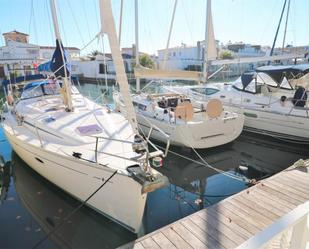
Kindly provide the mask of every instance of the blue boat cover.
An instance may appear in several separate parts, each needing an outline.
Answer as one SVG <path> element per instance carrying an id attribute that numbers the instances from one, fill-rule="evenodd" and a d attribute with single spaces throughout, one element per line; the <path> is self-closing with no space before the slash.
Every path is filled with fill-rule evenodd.
<path id="1" fill-rule="evenodd" d="M 250 72 L 246 72 L 241 75 L 241 80 L 243 88 L 244 89 L 246 88 L 255 77 L 255 75 L 256 75 L 254 71 L 248 71 Z"/>
<path id="2" fill-rule="evenodd" d="M 296 64 L 298 65 L 272 66 L 274 65 L 258 67 L 256 70 L 258 72 L 263 72 L 267 74 L 273 78 L 277 83 L 281 83 L 284 77 L 288 79 L 296 79 L 301 77 L 305 74 L 309 73 L 309 64 Z"/>
<path id="3" fill-rule="evenodd" d="M 50 63 L 50 67 L 51 69 L 54 73 L 56 77 L 62 76 L 60 77 L 65 77 L 65 71 L 63 65 L 66 64 L 67 75 L 69 78 L 70 74 L 69 69 L 68 70 L 67 60 L 65 52 L 62 58 L 62 55 L 61 50 L 64 51 L 64 48 L 61 42 L 57 39 L 56 40 L 56 48 L 53 55 L 52 59 Z M 63 58 L 64 57 L 64 60 L 63 62 Z"/>
<path id="4" fill-rule="evenodd" d="M 27 84 L 27 85 L 24 86 L 24 90 L 25 90 L 35 87 L 42 85 L 44 85 L 48 84 L 48 81 L 35 81 L 37 82 L 32 82 Z"/>
<path id="5" fill-rule="evenodd" d="M 47 77 L 42 74 L 37 74 L 33 75 L 30 75 L 22 76 L 14 78 L 11 79 L 11 84 L 14 84 L 19 83 L 25 81 L 35 80 L 42 79 L 46 78 Z M 3 80 L 2 83 L 3 86 L 6 87 L 10 84 L 10 80 Z"/>

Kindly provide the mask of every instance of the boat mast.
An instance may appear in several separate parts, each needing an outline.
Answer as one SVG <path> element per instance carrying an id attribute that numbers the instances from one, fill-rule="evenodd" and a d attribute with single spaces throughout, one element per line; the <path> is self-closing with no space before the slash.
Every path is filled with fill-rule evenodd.
<path id="1" fill-rule="evenodd" d="M 138 26 L 138 0 L 135 0 L 135 53 L 136 63 L 135 67 L 139 68 L 138 67 L 140 66 L 139 59 L 139 43 Z M 138 77 L 136 77 L 136 92 L 139 92 L 140 90 L 140 78 Z"/>
<path id="2" fill-rule="evenodd" d="M 62 60 L 63 62 L 64 72 L 64 76 L 65 76 L 63 80 L 64 84 L 65 93 L 67 100 L 67 110 L 72 112 L 73 108 L 71 92 L 71 86 L 68 77 L 67 67 L 65 59 L 64 52 L 61 39 L 58 23 L 56 7 L 56 0 L 50 0 L 50 5 L 53 22 L 54 28 L 55 36 L 58 41 L 61 53 Z"/>
<path id="3" fill-rule="evenodd" d="M 129 90 L 128 82 L 120 49 L 116 32 L 116 28 L 112 12 L 112 9 L 110 0 L 99 0 L 100 6 L 101 32 L 107 34 L 114 64 L 116 73 L 117 80 L 119 85 L 121 95 L 122 95 L 124 103 L 126 107 L 128 121 L 129 121 L 135 133 L 138 134 L 137 120 Z"/>
<path id="4" fill-rule="evenodd" d="M 280 28 L 283 15 L 284 11 L 285 11 L 285 7 L 287 2 L 287 0 L 285 0 L 284 3 L 283 7 L 279 21 L 275 36 L 271 50 L 270 55 L 271 57 L 273 54 L 274 50 L 278 34 Z M 271 61 L 268 61 L 268 65 L 270 65 Z"/>
<path id="5" fill-rule="evenodd" d="M 123 0 L 121 0 L 120 12 L 119 23 L 119 29 L 118 36 L 119 38 L 118 37 L 119 47 L 121 43 L 122 27 L 123 11 Z"/>
<path id="6" fill-rule="evenodd" d="M 209 28 L 211 20 L 211 0 L 207 0 L 206 9 L 206 19 L 205 36 L 205 40 L 204 53 L 203 70 L 203 77 L 205 83 L 207 81 L 208 61 L 208 45 L 210 40 L 209 37 Z"/>
<path id="7" fill-rule="evenodd" d="M 170 40 L 173 27 L 174 19 L 177 5 L 177 1 L 179 0 L 175 0 L 174 5 L 170 26 L 168 38 L 165 51 L 163 61 L 162 69 L 166 69 L 166 65 L 168 52 Z"/>
<path id="8" fill-rule="evenodd" d="M 286 36 L 288 22 L 290 7 L 290 0 L 289 0 L 288 5 L 286 18 L 285 27 L 284 35 L 283 39 L 282 48 L 282 52 L 284 52 L 284 48 Z"/>

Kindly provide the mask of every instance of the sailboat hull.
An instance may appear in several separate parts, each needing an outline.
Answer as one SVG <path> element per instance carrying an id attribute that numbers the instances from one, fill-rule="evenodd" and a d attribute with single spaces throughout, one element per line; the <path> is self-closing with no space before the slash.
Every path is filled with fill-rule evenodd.
<path id="1" fill-rule="evenodd" d="M 143 133 L 148 134 L 150 127 L 150 123 L 164 131 L 168 135 L 170 136 L 170 140 L 171 144 L 179 146 L 183 146 L 201 149 L 205 148 L 209 148 L 217 146 L 228 143 L 236 139 L 240 134 L 242 130 L 244 119 L 239 117 L 230 119 L 228 119 L 224 122 L 220 119 L 216 120 L 196 122 L 176 125 L 170 124 L 154 118 L 148 117 L 143 117 L 137 113 L 137 118 L 141 129 Z M 154 128 L 151 137 L 156 140 L 166 142 L 166 139 L 161 132 Z"/>
<path id="2" fill-rule="evenodd" d="M 283 113 L 276 113 L 271 110 L 260 110 L 256 108 L 244 108 L 243 112 L 245 116 L 245 121 L 244 130 L 246 130 L 254 133 L 263 134 L 274 137 L 295 142 L 305 143 L 309 143 L 309 117 L 293 115 L 287 115 Z M 235 111 L 240 110 L 239 107 L 229 107 Z"/>
<path id="3" fill-rule="evenodd" d="M 4 125 L 5 134 L 16 153 L 33 169 L 45 178 L 72 196 L 81 201 L 85 200 L 97 189 L 113 174 L 113 170 L 103 166 L 95 166 L 71 157 L 68 157 L 48 151 L 43 148 L 32 145 L 20 139 L 9 130 L 9 127 Z M 142 185 L 137 182 L 127 175 L 118 173 L 86 203 L 88 206 L 118 223 L 135 233 L 140 231 L 142 224 L 142 220 L 147 194 L 142 194 Z"/>

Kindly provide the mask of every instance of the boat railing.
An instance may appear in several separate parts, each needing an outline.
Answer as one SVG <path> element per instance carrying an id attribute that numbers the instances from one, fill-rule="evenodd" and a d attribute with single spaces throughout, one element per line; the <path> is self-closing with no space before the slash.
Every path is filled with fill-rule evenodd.
<path id="1" fill-rule="evenodd" d="M 163 157 L 166 157 L 167 156 L 170 145 L 170 136 L 167 134 L 161 129 L 155 125 L 150 122 L 147 118 L 142 115 L 141 114 L 141 118 L 142 118 L 147 122 L 150 127 L 148 134 L 143 134 L 146 138 L 148 143 L 156 150 L 159 151 L 159 150 L 155 144 L 151 142 L 150 138 L 154 130 L 160 133 L 162 137 L 164 137 L 166 140 L 166 146 L 164 152 Z"/>
<path id="2" fill-rule="evenodd" d="M 297 207 L 289 213 L 285 215 L 262 231 L 249 239 L 239 246 L 236 249 L 261 248 L 265 249 L 268 248 L 308 248 L 309 240 L 309 201 Z"/>
<path id="3" fill-rule="evenodd" d="M 169 147 L 170 143 L 168 139 L 167 144 L 164 154 L 160 149 L 158 149 L 156 145 L 152 143 L 149 139 L 151 132 L 149 132 L 149 134 L 146 138 L 146 142 L 151 146 L 153 151 L 150 152 L 149 148 L 142 143 L 140 143 L 141 147 L 140 146 L 141 150 L 145 153 L 141 153 L 140 156 L 135 157 L 131 157 L 121 156 L 116 154 L 100 151 L 99 150 L 99 144 L 100 140 L 105 140 L 129 144 L 133 147 L 132 148 L 136 145 L 136 142 L 125 140 L 107 137 L 99 136 L 89 136 L 95 138 L 95 150 L 94 148 L 95 156 L 95 162 L 98 163 L 98 156 L 101 152 L 102 153 L 106 155 L 115 157 L 126 160 L 133 161 L 137 163 L 139 163 L 143 160 L 149 161 L 147 160 L 157 157 L 166 157 Z"/>

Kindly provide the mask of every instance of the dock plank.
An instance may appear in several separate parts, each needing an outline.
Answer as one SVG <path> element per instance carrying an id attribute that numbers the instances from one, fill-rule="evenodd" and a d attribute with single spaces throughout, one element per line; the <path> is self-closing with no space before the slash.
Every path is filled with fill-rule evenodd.
<path id="1" fill-rule="evenodd" d="M 256 187 L 263 190 L 269 194 L 276 196 L 289 203 L 293 204 L 295 207 L 299 205 L 302 202 L 300 202 L 292 197 L 292 198 L 288 195 L 275 190 L 271 188 L 267 185 L 266 186 L 265 181 L 262 187 L 262 185 Z"/>
<path id="2" fill-rule="evenodd" d="M 295 195 L 300 197 L 304 199 L 304 200 L 308 200 L 309 198 L 309 192 L 305 192 L 307 191 L 304 189 L 298 189 L 296 184 L 293 184 L 286 179 L 285 178 L 284 184 L 280 182 L 274 181 L 270 182 L 272 183 L 267 183 L 274 186 L 276 186 L 275 187 L 283 189 L 288 192 Z M 289 185 L 290 184 L 292 185 Z"/>
<path id="3" fill-rule="evenodd" d="M 168 249 L 174 249 L 176 248 L 173 243 L 168 240 L 165 236 L 165 235 L 160 232 L 159 232 L 155 234 L 154 234 L 152 238 L 161 248 Z"/>
<path id="4" fill-rule="evenodd" d="M 191 221 L 194 223 L 208 235 L 206 236 L 208 236 L 214 239 L 219 243 L 225 248 L 232 248 L 236 246 L 237 244 L 220 231 L 218 230 L 210 224 L 208 223 L 197 215 L 192 215 L 194 216 L 190 216 Z"/>
<path id="5" fill-rule="evenodd" d="M 212 226 L 216 228 L 217 228 L 217 230 L 224 234 L 230 239 L 236 242 L 237 243 L 242 243 L 246 240 L 243 238 L 228 227 L 215 216 L 211 215 L 210 212 L 206 211 L 208 212 L 198 212 L 197 215 L 207 222 Z M 217 213 L 217 216 L 220 216 L 220 213 Z"/>
<path id="6" fill-rule="evenodd" d="M 306 182 L 309 181 L 309 179 L 304 181 L 299 179 L 295 180 L 295 178 L 294 177 L 290 177 L 290 175 L 285 175 L 287 176 L 283 178 L 285 179 L 280 180 L 282 179 L 277 180 L 284 184 L 288 183 L 287 185 L 294 188 L 299 189 L 299 190 L 305 192 L 303 193 L 308 193 L 309 189 L 309 186 L 306 185 Z"/>
<path id="7" fill-rule="evenodd" d="M 259 214 L 266 217 L 267 218 L 271 221 L 273 220 L 277 220 L 280 216 L 279 214 L 275 214 L 277 213 L 272 211 L 274 210 L 270 208 L 267 208 L 267 204 L 266 206 L 264 202 L 262 206 L 256 199 L 252 198 L 251 197 L 255 194 L 251 194 L 249 198 L 249 194 L 245 194 L 240 197 L 233 199 L 235 200 L 243 205 L 243 207 L 247 207 L 247 209 L 254 211 Z"/>
<path id="8" fill-rule="evenodd" d="M 225 208 L 231 212 L 235 213 L 238 216 L 243 220 L 257 229 L 257 231 L 261 231 L 262 230 L 266 227 L 265 225 L 260 223 L 256 221 L 251 217 L 247 214 L 246 214 L 240 209 L 234 207 L 234 206 L 227 202 L 225 202 Z"/>
<path id="9" fill-rule="evenodd" d="M 295 209 L 299 205 L 309 200 L 309 172 L 305 172 L 298 169 L 290 168 L 279 173 L 264 180 L 252 187 L 225 199 L 218 203 L 205 209 L 199 211 L 138 239 L 134 242 L 131 242 L 119 248 L 126 249 L 132 248 L 141 249 L 145 249 L 152 248 L 156 249 L 163 248 L 173 249 L 180 248 L 197 248 L 226 249 L 235 248 L 240 245 L 245 241 L 266 228 L 281 217 Z"/>
<path id="10" fill-rule="evenodd" d="M 160 249 L 160 248 L 156 242 L 151 238 L 153 237 L 149 237 L 145 239 L 140 241 L 140 242 L 143 246 L 146 249 L 152 248 L 155 249 Z"/>
<path id="11" fill-rule="evenodd" d="M 246 204 L 245 206 L 242 202 L 236 201 L 235 199 L 231 199 L 227 201 L 234 207 L 234 209 L 238 209 L 239 211 L 244 213 L 245 215 L 249 216 L 252 221 L 252 223 L 260 224 L 263 229 L 271 223 L 271 219 L 267 218 L 269 217 L 264 216 L 258 212 L 251 208 L 249 208 Z M 253 206 L 252 204 L 249 206 Z"/>
<path id="12" fill-rule="evenodd" d="M 174 244 L 177 248 L 182 248 L 186 249 L 193 248 L 183 239 L 173 230 L 172 226 L 170 227 L 165 228 L 167 229 L 162 230 L 162 232 L 170 242 Z"/>
<path id="13" fill-rule="evenodd" d="M 182 225 L 181 222 L 173 225 L 173 228 L 176 233 L 181 237 L 190 245 L 194 248 L 204 248 L 207 246 L 193 234 Z"/>
<path id="14" fill-rule="evenodd" d="M 293 190 L 291 190 L 287 188 L 278 188 L 273 182 L 269 182 L 265 185 L 268 187 L 289 197 L 297 201 L 299 206 L 300 203 L 302 203 L 307 200 L 307 198 L 302 196 L 298 194 L 293 193 Z"/>
<path id="15" fill-rule="evenodd" d="M 234 224 L 236 225 L 234 226 L 238 226 L 242 228 L 248 232 L 250 236 L 258 232 L 259 230 L 259 229 L 248 222 L 234 212 L 233 212 L 226 208 L 222 205 L 214 205 L 214 207 L 213 206 L 212 211 L 216 212 L 220 212 L 220 214 L 226 218 L 227 222 Z"/>
<path id="16" fill-rule="evenodd" d="M 248 194 L 243 196 L 243 199 L 246 201 L 250 201 L 254 203 L 258 208 L 262 207 L 266 209 L 267 211 L 272 213 L 273 214 L 277 214 L 279 217 L 291 211 L 291 209 L 287 208 L 279 203 L 272 200 L 273 199 L 267 198 L 266 198 L 262 195 L 256 191 L 252 191 Z"/>
<path id="17" fill-rule="evenodd" d="M 214 217 L 235 233 L 241 237 L 246 240 L 251 237 L 253 233 L 252 234 L 242 227 L 237 224 L 238 223 L 232 222 L 232 220 L 231 219 L 227 219 L 221 212 L 217 212 L 217 209 L 213 208 L 209 208 L 207 211 L 209 215 L 210 215 Z"/>
<path id="18" fill-rule="evenodd" d="M 264 198 L 268 198 L 275 201 L 276 202 L 280 204 L 290 211 L 290 210 L 294 209 L 297 205 L 287 201 L 271 192 L 269 192 L 259 185 L 257 185 L 255 189 L 255 191 L 260 195 L 258 196 L 263 196 Z"/>
<path id="19" fill-rule="evenodd" d="M 207 248 L 219 249 L 223 249 L 226 248 L 220 245 L 222 244 L 217 243 L 217 241 L 215 239 L 208 235 L 199 227 L 188 218 L 180 221 L 187 229 L 205 244 Z"/>

